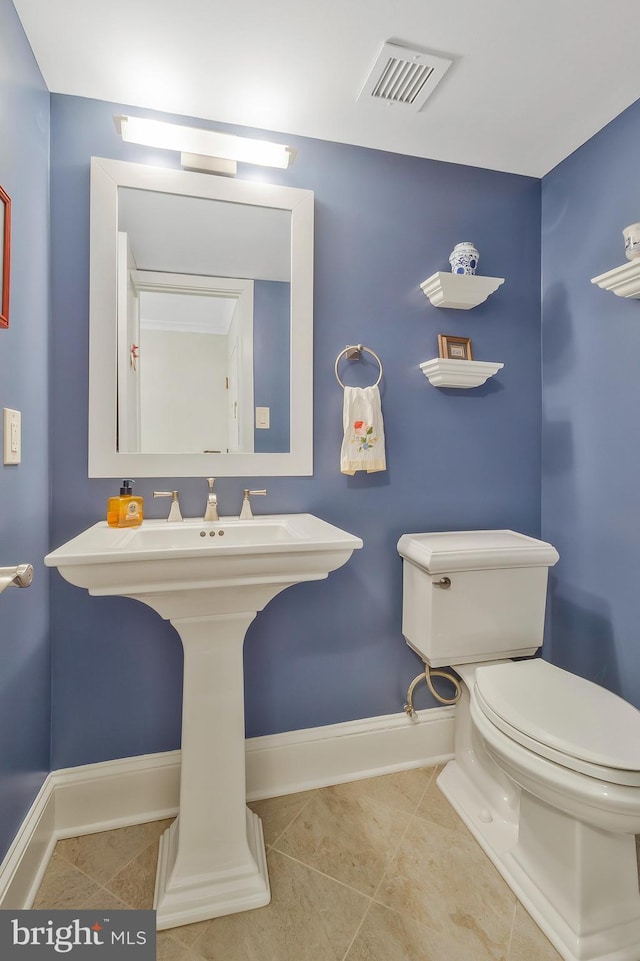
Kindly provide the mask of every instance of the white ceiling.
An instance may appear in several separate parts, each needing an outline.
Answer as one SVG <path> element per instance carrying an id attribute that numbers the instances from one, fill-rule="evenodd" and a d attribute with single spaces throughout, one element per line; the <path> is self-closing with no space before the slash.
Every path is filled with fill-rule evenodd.
<path id="1" fill-rule="evenodd" d="M 597 0 L 317 0 L 77 0 L 13 0 L 47 85 L 54 92 L 140 106 L 221 122 L 233 123 L 510 172 L 542 176 L 640 97 L 640 3 Z M 356 99 L 382 44 L 389 39 L 453 58 L 454 64 L 419 113 Z"/>

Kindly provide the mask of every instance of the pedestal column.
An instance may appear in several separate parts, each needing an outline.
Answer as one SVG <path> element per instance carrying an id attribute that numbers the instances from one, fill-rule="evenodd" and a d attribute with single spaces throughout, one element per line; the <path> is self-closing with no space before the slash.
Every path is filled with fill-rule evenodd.
<path id="1" fill-rule="evenodd" d="M 269 902 L 270 894 L 261 822 L 246 806 L 243 653 L 244 637 L 256 611 L 170 619 L 181 638 L 184 650 L 181 789 L 179 817 L 161 838 L 154 904 L 158 930 L 262 906 Z"/>

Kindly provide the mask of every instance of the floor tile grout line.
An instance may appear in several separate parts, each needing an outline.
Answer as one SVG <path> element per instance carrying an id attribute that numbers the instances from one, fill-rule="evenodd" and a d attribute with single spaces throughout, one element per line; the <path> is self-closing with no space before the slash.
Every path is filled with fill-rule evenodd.
<path id="1" fill-rule="evenodd" d="M 58 857 L 62 859 L 65 863 L 82 874 L 90 881 L 96 885 L 110 897 L 115 898 L 123 904 L 126 909 L 133 910 L 137 908 L 119 894 L 112 890 L 110 886 L 117 877 L 128 870 L 134 862 L 144 854 L 148 849 L 156 847 L 159 843 L 161 834 L 155 839 L 150 841 L 118 868 L 115 873 L 105 880 L 100 880 L 86 870 L 80 867 L 63 854 L 58 851 Z M 121 829 L 114 829 L 113 834 Z M 92 837 L 95 835 L 87 835 L 87 837 Z M 149 822 L 142 822 L 143 825 Z M 54 847 L 54 854 L 57 852 Z M 47 872 L 49 868 L 47 865 Z"/>
<path id="2" fill-rule="evenodd" d="M 406 819 L 405 829 L 387 860 L 378 883 L 375 888 L 373 895 L 368 895 L 356 888 L 283 851 L 276 846 L 288 829 L 303 812 L 315 794 L 323 789 L 316 789 L 297 813 L 269 847 L 276 853 L 288 858 L 323 877 L 342 885 L 348 889 L 357 893 L 368 899 L 369 903 L 343 957 L 343 961 L 346 961 L 347 956 L 361 929 L 374 901 L 375 896 L 388 873 L 389 868 L 408 830 L 412 820 L 433 780 L 438 766 L 434 765 L 424 787 L 420 793 L 412 810 L 405 813 Z M 385 806 L 394 808 L 399 816 L 402 812 L 394 805 L 385 803 Z"/>
<path id="3" fill-rule="evenodd" d="M 197 946 L 198 944 L 204 937 L 209 928 L 209 925 L 218 919 L 214 918 L 209 920 L 209 924 L 199 933 L 197 935 L 191 945 L 186 945 L 178 939 L 174 938 L 184 950 L 188 949 L 198 956 L 203 957 Z"/>
<path id="4" fill-rule="evenodd" d="M 442 933 L 438 929 L 423 921 L 419 921 L 409 913 L 406 913 L 400 909 L 386 903 L 378 897 L 379 891 L 387 872 L 386 872 L 371 898 L 372 904 L 391 912 L 400 918 L 411 921 L 414 924 L 426 931 L 438 934 Z M 509 954 L 511 947 L 515 923 L 518 900 L 514 898 L 511 923 L 509 930 L 509 936 L 506 942 L 506 949 L 503 957 L 503 961 L 509 961 Z M 427 820 L 421 818 L 417 815 L 412 815 L 410 820 Z M 346 958 L 341 960 L 346 961 Z"/>
<path id="5" fill-rule="evenodd" d="M 111 891 L 104 885 L 97 881 L 93 881 L 99 886 L 101 892 L 103 892 L 111 898 L 114 898 L 119 901 L 123 905 L 123 909 L 136 910 L 136 908 L 123 898 Z M 108 910 L 105 907 L 104 910 Z"/>
<path id="6" fill-rule="evenodd" d="M 61 855 L 58 856 L 67 863 L 66 864 L 74 870 L 78 872 L 91 883 L 103 888 L 103 885 L 94 878 L 86 871 L 69 861 Z M 50 860 L 42 880 L 36 899 L 38 896 L 46 878 L 52 859 Z"/>
<path id="7" fill-rule="evenodd" d="M 163 929 L 159 934 L 167 933 L 168 937 L 180 948 L 182 953 L 188 952 L 201 961 L 205 961 L 205 957 L 199 950 L 197 947 L 198 942 L 203 938 L 208 926 L 199 933 L 192 943 L 188 945 L 181 941 L 170 933 L 173 929 Z M 208 919 L 211 921 L 215 921 L 217 919 Z"/>
<path id="8" fill-rule="evenodd" d="M 426 794 L 434 780 L 435 775 L 439 765 L 434 765 L 432 769 L 432 773 L 427 782 L 419 800 L 416 805 L 412 814 L 409 815 L 405 829 L 396 846 L 387 864 L 380 880 L 372 896 L 372 901 L 385 907 L 389 907 L 389 910 L 396 910 L 391 908 L 382 901 L 378 899 L 379 892 L 388 874 L 391 865 L 405 839 L 411 825 L 416 819 L 420 822 L 429 820 L 428 818 L 419 816 L 417 812 L 424 799 Z M 403 917 L 410 917 L 397 910 L 394 912 Z"/>
<path id="9" fill-rule="evenodd" d="M 442 931 L 422 920 L 418 920 L 410 914 L 406 913 L 399 909 L 390 905 L 386 904 L 382 901 L 372 897 L 372 906 L 376 906 L 390 912 L 403 920 L 407 920 L 417 927 L 432 934 L 442 935 Z M 506 957 L 502 961 L 506 961 Z"/>
<path id="10" fill-rule="evenodd" d="M 507 947 L 505 957 L 505 961 L 509 961 L 513 939 L 514 932 L 516 921 L 517 908 L 518 902 L 517 897 L 513 906 L 513 911 L 510 932 L 509 937 L 507 943 Z"/>
<path id="11" fill-rule="evenodd" d="M 431 782 L 432 778 L 430 778 L 413 813 L 408 815 L 404 830 L 388 859 L 379 881 L 372 896 L 372 900 L 375 900 L 378 893 L 388 873 L 389 869 L 395 858 L 405 838 L 411 824 L 417 815 L 415 814 Z"/>
<path id="12" fill-rule="evenodd" d="M 342 958 L 342 961 L 347 961 L 348 956 L 352 948 L 362 929 L 366 919 L 370 912 L 373 904 L 371 899 L 369 903 L 366 907 L 362 917 L 352 937 Z"/>
<path id="13" fill-rule="evenodd" d="M 280 853 L 286 853 L 277 847 L 278 844 L 285 834 L 300 817 L 315 795 L 319 794 L 324 791 L 329 791 L 334 788 L 342 786 L 341 785 L 329 785 L 315 789 L 297 813 L 275 839 L 266 846 Z M 437 764 L 430 768 L 414 769 L 411 770 L 431 770 L 431 773 L 427 780 L 426 784 L 420 793 L 419 797 L 411 811 L 403 811 L 396 805 L 387 801 L 379 801 L 380 805 L 386 808 L 391 809 L 399 816 L 405 815 L 407 818 L 411 818 L 420 805 L 437 769 Z M 398 848 L 395 848 L 391 856 L 392 858 Z M 299 863 L 306 864 L 306 862 L 299 861 Z M 300 860 L 293 857 L 291 860 Z M 346 782 L 350 784 L 355 782 Z M 393 776 L 392 774 L 387 776 Z"/>
<path id="14" fill-rule="evenodd" d="M 292 862 L 301 866 L 317 875 L 326 879 L 362 897 L 366 901 L 362 917 L 357 926 L 353 936 L 341 961 L 346 961 L 346 957 L 363 925 L 365 919 L 373 903 L 372 896 L 338 879 L 333 877 L 306 863 L 278 849 L 273 848 L 274 852 Z M 193 952 L 198 954 L 198 944 L 204 936 L 206 928 L 198 936 L 190 947 Z"/>
<path id="15" fill-rule="evenodd" d="M 128 868 L 139 857 L 150 847 L 154 845 L 159 845 L 160 836 L 156 840 L 148 842 L 139 852 L 131 857 L 123 864 L 106 881 L 101 881 L 96 878 L 87 871 L 81 868 L 63 854 L 58 851 L 58 856 L 68 864 L 77 869 L 82 871 L 88 878 L 103 887 L 110 883 L 120 874 Z M 93 837 L 93 835 L 83 835 L 86 837 Z M 56 853 L 57 843 L 54 849 L 54 854 Z"/>
<path id="16" fill-rule="evenodd" d="M 272 842 L 265 846 L 269 848 L 273 848 L 286 832 L 295 822 L 300 816 L 312 800 L 312 797 L 316 794 L 318 789 L 314 789 L 301 807 Z"/>
<path id="17" fill-rule="evenodd" d="M 369 901 L 373 901 L 373 896 L 368 894 L 348 883 L 340 880 L 297 858 L 279 849 L 273 848 L 275 853 L 313 872 L 318 875 L 335 883 L 361 896 Z"/>
<path id="18" fill-rule="evenodd" d="M 88 881 L 100 889 L 98 893 L 103 892 L 113 898 L 117 898 L 127 908 L 131 910 L 135 910 L 128 902 L 111 891 L 101 882 L 77 865 L 70 861 L 62 855 L 58 855 L 67 865 L 80 874 Z M 36 902 L 39 895 L 49 869 L 48 865 L 44 876 L 36 897 Z M 82 910 L 85 903 L 85 901 L 70 909 L 73 910 Z M 50 908 L 45 907 L 41 910 L 57 910 L 52 905 Z"/>
<path id="19" fill-rule="evenodd" d="M 431 772 L 427 780 L 427 782 L 412 812 L 411 811 L 412 816 L 416 816 L 418 810 L 423 801 L 426 794 L 434 779 L 436 770 L 437 770 L 438 766 L 436 765 L 430 768 Z"/>
<path id="20" fill-rule="evenodd" d="M 107 890 L 112 896 L 119 897 L 107 886 L 112 884 L 114 880 L 130 867 L 134 862 L 144 854 L 147 850 L 155 845 L 157 847 L 159 843 L 159 837 L 158 840 L 150 842 L 142 850 L 127 861 L 113 876 L 109 878 L 107 882 L 100 882 L 95 879 L 95 883 L 99 884 Z M 155 872 L 153 872 L 154 877 L 155 879 Z M 124 900 L 121 897 L 120 900 Z"/>

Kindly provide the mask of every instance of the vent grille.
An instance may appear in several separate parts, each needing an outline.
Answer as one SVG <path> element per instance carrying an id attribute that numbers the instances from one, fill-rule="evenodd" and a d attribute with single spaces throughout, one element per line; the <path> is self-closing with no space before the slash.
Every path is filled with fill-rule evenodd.
<path id="1" fill-rule="evenodd" d="M 385 100 L 408 104 L 413 104 L 433 72 L 433 66 L 411 62 L 394 57 L 389 59 L 381 75 L 372 92 L 371 96 Z"/>
<path id="2" fill-rule="evenodd" d="M 453 61 L 422 50 L 415 49 L 391 42 L 387 42 L 383 45 L 357 100 L 372 100 L 392 106 L 398 105 L 411 108 L 416 111 L 420 110 Z"/>

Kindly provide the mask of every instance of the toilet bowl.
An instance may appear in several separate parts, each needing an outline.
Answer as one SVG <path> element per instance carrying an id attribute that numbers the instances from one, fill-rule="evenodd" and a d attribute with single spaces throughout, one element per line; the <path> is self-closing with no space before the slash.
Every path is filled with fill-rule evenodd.
<path id="1" fill-rule="evenodd" d="M 592 809 L 596 804 L 603 809 L 600 826 L 606 830 L 640 833 L 640 809 L 636 814 L 628 805 L 637 805 L 640 785 L 640 712 L 624 700 L 598 685 L 538 658 L 530 660 L 478 668 L 470 702 L 472 720 L 480 733 L 491 756 L 497 756 L 501 767 L 510 766 L 510 775 L 521 787 L 528 768 L 535 763 L 540 773 L 540 793 L 554 787 L 556 780 L 564 786 L 574 783 L 571 796 L 580 799 L 583 790 L 591 818 L 597 815 Z M 630 792 L 614 790 L 619 786 L 632 788 Z M 628 792 L 629 802 L 621 800 Z"/>
<path id="2" fill-rule="evenodd" d="M 462 695 L 455 709 L 455 755 L 438 777 L 438 785 L 523 904 L 566 961 L 640 961 L 640 898 L 635 838 L 640 832 L 640 711 L 607 690 L 538 658 L 514 661 L 509 658 L 540 648 L 546 592 L 546 568 L 541 582 L 540 568 L 555 563 L 552 546 L 506 530 L 402 536 L 398 548 L 404 559 L 403 635 L 429 666 L 443 666 L 446 657 L 462 681 Z"/>
<path id="3" fill-rule="evenodd" d="M 456 718 L 456 756 L 442 772 L 437 783 L 532 916 L 567 961 L 637 961 L 640 956 L 640 902 L 635 837 L 640 831 L 640 713 L 616 695 L 539 659 L 459 667 L 465 689 Z"/>

